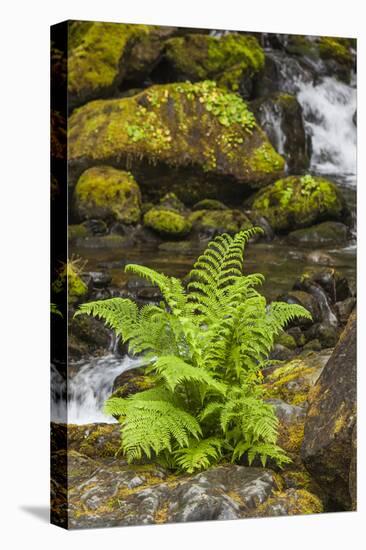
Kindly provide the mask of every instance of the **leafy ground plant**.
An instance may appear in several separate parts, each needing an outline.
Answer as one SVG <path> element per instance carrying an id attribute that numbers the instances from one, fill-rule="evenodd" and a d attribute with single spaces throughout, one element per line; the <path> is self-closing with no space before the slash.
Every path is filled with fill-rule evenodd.
<path id="1" fill-rule="evenodd" d="M 301 306 L 278 302 L 267 304 L 265 299 L 255 288 L 264 281 L 261 274 L 243 275 L 244 244 L 261 229 L 254 228 L 237 233 L 234 237 L 224 234 L 215 238 L 195 263 L 190 274 L 187 289 L 178 278 L 166 276 L 146 267 L 130 264 L 125 269 L 147 279 L 161 290 L 164 300 L 158 305 L 146 305 L 140 308 L 130 299 L 114 298 L 81 305 L 77 314 L 87 313 L 102 319 L 129 345 L 130 352 L 144 355 L 149 363 L 146 369 L 155 381 L 154 387 L 125 398 L 112 397 L 106 401 L 105 411 L 118 419 L 121 426 L 121 450 L 130 462 L 146 459 L 154 459 L 174 469 L 190 473 L 207 468 L 221 460 L 238 461 L 244 456 L 250 465 L 257 456 L 264 466 L 269 457 L 280 466 L 289 461 L 283 450 L 276 444 L 278 423 L 272 406 L 263 399 L 261 370 L 265 365 L 276 335 L 295 317 L 311 318 L 310 313 Z"/>

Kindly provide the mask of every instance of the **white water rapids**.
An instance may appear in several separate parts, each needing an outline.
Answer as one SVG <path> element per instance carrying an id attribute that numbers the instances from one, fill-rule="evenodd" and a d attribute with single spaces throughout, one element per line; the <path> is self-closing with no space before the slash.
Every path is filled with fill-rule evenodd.
<path id="1" fill-rule="evenodd" d="M 103 413 L 103 405 L 106 399 L 111 395 L 115 378 L 123 372 L 140 365 L 140 361 L 126 356 L 124 358 L 108 355 L 100 358 L 94 358 L 84 364 L 72 366 L 76 370 L 76 374 L 68 376 L 67 415 L 66 414 L 66 384 L 56 369 L 53 366 L 52 371 L 51 418 L 55 422 L 65 422 L 67 417 L 68 424 L 84 424 L 94 422 L 114 422 L 113 418 Z"/>

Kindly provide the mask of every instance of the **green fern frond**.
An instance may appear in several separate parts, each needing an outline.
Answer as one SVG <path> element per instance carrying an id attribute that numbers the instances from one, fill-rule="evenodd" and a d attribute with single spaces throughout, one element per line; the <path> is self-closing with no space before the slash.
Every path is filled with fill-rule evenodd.
<path id="1" fill-rule="evenodd" d="M 222 439 L 211 437 L 198 441 L 190 441 L 189 446 L 174 452 L 174 456 L 176 464 L 180 469 L 190 474 L 198 470 L 207 469 L 210 465 L 219 461 L 222 455 L 222 449 L 225 445 L 225 441 Z"/>

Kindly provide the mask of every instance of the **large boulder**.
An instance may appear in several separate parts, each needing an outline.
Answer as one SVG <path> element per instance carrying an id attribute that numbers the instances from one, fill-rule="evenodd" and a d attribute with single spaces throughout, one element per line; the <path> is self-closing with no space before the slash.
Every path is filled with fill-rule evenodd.
<path id="1" fill-rule="evenodd" d="M 186 83 L 153 86 L 135 96 L 119 99 L 93 101 L 73 112 L 69 120 L 69 150 L 70 184 L 74 184 L 82 171 L 93 165 L 110 163 L 119 168 L 129 167 L 139 183 L 143 192 L 151 199 L 161 198 L 166 192 L 173 192 L 188 205 L 205 198 L 246 197 L 255 187 L 260 187 L 274 180 L 283 173 L 284 160 L 273 148 L 244 101 L 237 95 L 218 88 L 214 82 L 205 81 L 196 84 Z"/>
<path id="2" fill-rule="evenodd" d="M 139 187 L 132 175 L 128 172 L 118 170 L 109 166 L 96 166 L 85 171 L 80 177 L 74 190 L 73 199 L 73 211 L 75 218 L 79 221 L 94 219 L 103 219 L 107 221 L 118 221 L 126 224 L 137 223 L 141 215 L 141 199 Z"/>
<path id="3" fill-rule="evenodd" d="M 92 99 L 103 97 L 113 94 L 124 79 L 131 80 L 141 78 L 150 72 L 157 61 L 164 45 L 164 38 L 172 35 L 176 29 L 169 27 L 158 27 L 143 25 L 97 22 L 75 21 L 70 23 L 69 36 L 68 81 L 68 98 L 70 107 L 74 107 Z"/>
<path id="4" fill-rule="evenodd" d="M 350 469 L 353 453 L 352 437 L 356 419 L 356 313 L 354 310 L 343 333 L 332 355 L 312 391 L 309 397 L 310 405 L 305 423 L 305 433 L 301 453 L 302 459 L 307 469 L 322 488 L 330 503 L 335 509 L 348 510 L 352 508 L 352 499 L 349 488 Z"/>
<path id="5" fill-rule="evenodd" d="M 346 207 L 343 195 L 334 183 L 324 178 L 307 175 L 305 176 L 291 176 L 279 180 L 258 192 L 253 199 L 252 208 L 267 218 L 271 225 L 276 231 L 283 232 L 309 226 L 317 222 L 328 220 L 339 220 L 343 218 L 346 212 Z"/>
<path id="6" fill-rule="evenodd" d="M 285 158 L 287 167 L 289 173 L 300 173 L 309 167 L 310 159 L 310 149 L 307 137 L 306 137 L 301 106 L 294 95 L 279 93 L 252 102 L 251 107 L 259 123 L 267 135 L 274 148 Z"/>
<path id="7" fill-rule="evenodd" d="M 238 90 L 247 97 L 251 93 L 251 78 L 263 68 L 265 56 L 262 48 L 255 37 L 232 33 L 218 37 L 201 34 L 189 34 L 185 36 L 171 38 L 166 42 L 165 55 L 167 62 L 166 70 L 171 71 L 173 80 L 189 81 L 216 80 L 220 86 L 224 86 L 234 91 Z"/>
<path id="8" fill-rule="evenodd" d="M 270 515 L 312 513 L 321 512 L 322 508 L 319 499 L 304 490 L 291 489 L 285 492 L 280 476 L 269 469 L 231 465 L 217 466 L 199 474 L 175 476 L 162 468 L 153 464 L 137 465 L 126 465 L 121 459 L 109 460 L 99 460 L 85 457 L 73 449 L 69 454 L 68 468 L 70 484 L 69 513 L 69 527 L 76 528 L 156 524 L 161 523 L 235 519 Z"/>

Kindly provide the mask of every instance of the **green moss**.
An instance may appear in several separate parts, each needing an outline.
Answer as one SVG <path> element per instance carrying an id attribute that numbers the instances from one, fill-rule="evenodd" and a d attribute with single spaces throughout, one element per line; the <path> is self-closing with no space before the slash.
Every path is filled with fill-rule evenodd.
<path id="1" fill-rule="evenodd" d="M 68 87 L 69 93 L 78 95 L 91 90 L 108 88 L 113 85 L 120 71 L 120 60 L 129 42 L 137 36 L 149 33 L 149 27 L 144 25 L 96 22 L 74 22 L 70 25 L 69 38 L 70 49 L 68 61 Z"/>
<path id="2" fill-rule="evenodd" d="M 74 225 L 69 225 L 68 228 L 68 236 L 69 240 L 74 240 L 78 238 L 88 237 L 89 233 L 87 229 L 84 225 L 80 224 L 76 224 Z"/>
<path id="3" fill-rule="evenodd" d="M 279 398 L 293 405 L 300 405 L 307 401 L 309 392 L 314 382 L 314 378 L 318 371 L 313 366 L 309 365 L 304 361 L 300 359 L 294 359 L 285 365 L 277 368 L 271 374 L 266 377 L 264 386 L 266 395 L 271 398 Z"/>
<path id="4" fill-rule="evenodd" d="M 76 259 L 77 260 L 70 260 L 61 266 L 56 279 L 52 284 L 52 291 L 57 294 L 63 292 L 67 289 L 68 295 L 68 300 L 69 304 L 74 304 L 87 295 L 88 291 L 88 287 L 82 279 L 80 275 L 84 267 L 80 260 Z"/>
<path id="5" fill-rule="evenodd" d="M 228 208 L 227 206 L 220 201 L 213 199 L 203 199 L 197 203 L 193 206 L 193 210 L 227 210 Z"/>
<path id="6" fill-rule="evenodd" d="M 124 223 L 129 224 L 138 222 L 141 216 L 141 197 L 138 185 L 130 173 L 107 166 L 98 166 L 86 170 L 80 177 L 75 188 L 73 200 L 74 211 L 77 217 L 82 220 L 98 218 L 120 221 Z"/>
<path id="7" fill-rule="evenodd" d="M 345 66 L 352 67 L 353 61 L 352 55 L 348 44 L 342 39 L 331 37 L 321 37 L 319 40 L 319 48 L 320 56 L 324 59 L 332 59 Z"/>
<path id="8" fill-rule="evenodd" d="M 278 335 L 276 339 L 276 343 L 286 347 L 286 348 L 291 349 L 291 350 L 296 348 L 297 344 L 295 338 L 291 335 L 285 332 L 283 332 Z"/>
<path id="9" fill-rule="evenodd" d="M 298 423 L 288 425 L 280 423 L 277 444 L 281 446 L 285 451 L 291 455 L 299 455 L 302 443 L 304 436 L 304 422 L 296 422 Z"/>
<path id="10" fill-rule="evenodd" d="M 277 181 L 273 184 L 258 192 L 253 201 L 252 207 L 268 219 L 274 230 L 285 231 L 295 227 L 304 227 L 325 219 L 339 219 L 345 211 L 345 203 L 342 195 L 334 183 L 324 178 L 307 175 L 302 177 L 296 176 L 291 176 Z"/>
<path id="11" fill-rule="evenodd" d="M 252 227 L 252 223 L 246 215 L 238 210 L 233 210 L 228 209 L 224 210 L 198 210 L 191 213 L 189 219 L 193 226 L 197 231 L 205 231 L 217 233 L 224 232 L 234 234 L 241 230 Z"/>
<path id="12" fill-rule="evenodd" d="M 172 166 L 190 167 L 195 166 L 205 170 L 233 176 L 242 182 L 254 186 L 273 179 L 284 167 L 284 161 L 271 146 L 265 134 L 258 126 L 246 103 L 237 95 L 218 88 L 214 82 L 204 81 L 196 84 L 186 83 L 153 86 L 134 96 L 121 99 L 93 101 L 74 111 L 69 122 L 69 160 L 86 159 L 100 162 L 115 159 L 130 165 L 143 159 L 151 163 L 162 162 Z"/>
<path id="13" fill-rule="evenodd" d="M 157 208 L 153 208 L 146 213 L 143 218 L 145 226 L 149 227 L 162 236 L 165 237 L 177 238 L 186 236 L 189 232 L 191 228 L 191 223 L 183 215 L 171 210 Z"/>
<path id="14" fill-rule="evenodd" d="M 115 426 L 112 424 L 97 425 L 99 424 L 91 424 L 87 426 L 68 425 L 68 436 L 69 446 L 75 447 L 77 444 L 77 451 L 82 454 L 92 458 L 109 457 L 115 457 L 118 453 L 120 449 L 120 439 L 116 433 Z"/>
<path id="15" fill-rule="evenodd" d="M 193 81 L 209 79 L 216 80 L 220 86 L 225 86 L 234 91 L 238 89 L 240 82 L 244 77 L 251 76 L 259 71 L 264 65 L 264 52 L 255 37 L 232 34 L 226 35 L 219 38 L 207 35 L 193 34 L 168 40 L 166 46 L 166 56 L 178 74 Z"/>

